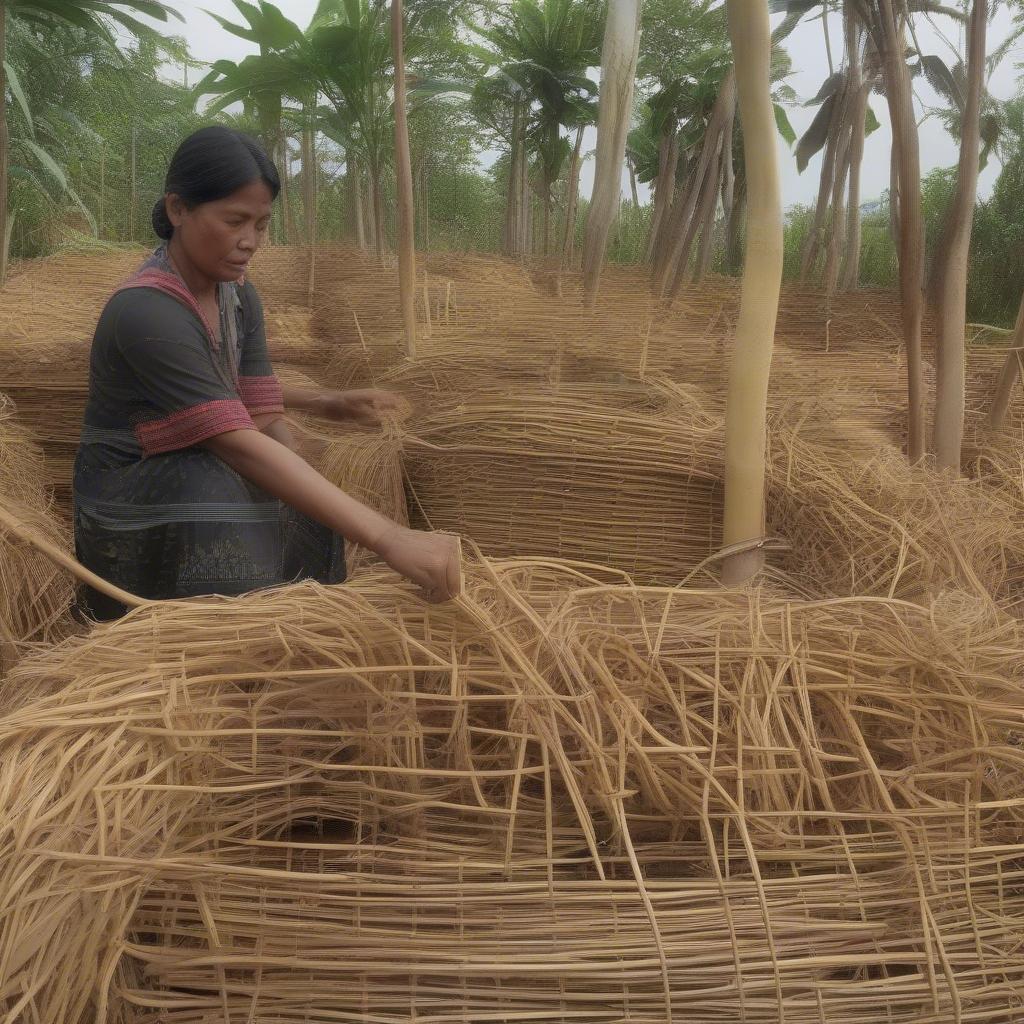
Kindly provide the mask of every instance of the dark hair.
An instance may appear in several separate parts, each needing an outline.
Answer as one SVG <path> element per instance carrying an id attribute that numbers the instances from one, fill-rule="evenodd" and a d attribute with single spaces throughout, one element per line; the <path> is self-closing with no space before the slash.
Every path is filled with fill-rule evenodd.
<path id="1" fill-rule="evenodd" d="M 167 241 L 172 237 L 174 229 L 166 211 L 166 194 L 173 193 L 179 195 L 189 209 L 230 196 L 239 189 L 255 181 L 263 180 L 276 200 L 281 186 L 277 168 L 257 140 L 237 130 L 222 126 L 210 126 L 196 131 L 181 144 L 172 158 L 165 182 L 164 195 L 156 202 L 152 217 L 153 228 L 158 237 Z"/>

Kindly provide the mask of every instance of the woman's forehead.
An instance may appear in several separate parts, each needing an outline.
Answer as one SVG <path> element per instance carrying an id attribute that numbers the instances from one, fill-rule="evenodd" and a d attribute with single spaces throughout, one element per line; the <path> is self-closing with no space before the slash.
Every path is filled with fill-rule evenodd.
<path id="1" fill-rule="evenodd" d="M 244 186 L 233 193 L 216 202 L 223 208 L 244 210 L 248 212 L 269 212 L 272 206 L 273 198 L 270 188 L 262 181 L 256 181 Z"/>

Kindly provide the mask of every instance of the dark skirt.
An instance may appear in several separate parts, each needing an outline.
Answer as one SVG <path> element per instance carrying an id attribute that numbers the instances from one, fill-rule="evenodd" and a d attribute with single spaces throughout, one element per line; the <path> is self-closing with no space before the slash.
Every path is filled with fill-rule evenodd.
<path id="1" fill-rule="evenodd" d="M 145 599 L 164 600 L 209 595 L 235 596 L 291 582 L 312 579 L 327 585 L 345 580 L 344 541 L 334 533 L 246 481 L 214 454 L 196 447 L 143 459 L 132 433 L 124 431 L 85 430 L 76 461 L 74 515 L 77 557 L 84 566 L 118 587 Z M 119 617 L 127 610 L 119 603 L 87 587 L 80 603 L 87 614 L 101 620 Z"/>

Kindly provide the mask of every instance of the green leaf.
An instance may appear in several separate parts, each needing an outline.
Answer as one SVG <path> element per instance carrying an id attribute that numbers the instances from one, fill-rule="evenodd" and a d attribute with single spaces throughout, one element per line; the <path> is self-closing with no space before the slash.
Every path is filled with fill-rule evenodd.
<path id="1" fill-rule="evenodd" d="M 881 128 L 881 124 L 869 104 L 866 109 L 865 124 L 865 137 L 868 137 Z"/>
<path id="2" fill-rule="evenodd" d="M 86 205 L 74 189 L 69 184 L 65 184 L 65 191 L 85 217 L 90 226 L 93 236 L 98 236 L 98 225 L 93 215 Z"/>
<path id="3" fill-rule="evenodd" d="M 954 74 L 940 57 L 933 55 L 920 55 L 919 71 L 924 75 L 929 84 L 954 107 L 962 113 L 965 103 L 965 99 L 963 91 Z"/>
<path id="4" fill-rule="evenodd" d="M 792 147 L 796 141 L 797 137 L 789 119 L 785 108 L 777 103 L 773 105 L 777 129 L 779 133 L 789 146 Z"/>
<path id="5" fill-rule="evenodd" d="M 252 29 L 237 25 L 207 9 L 203 11 L 215 20 L 228 32 L 242 39 L 250 42 L 257 43 L 258 39 L 256 32 Z"/>
<path id="6" fill-rule="evenodd" d="M 806 168 L 812 158 L 825 147 L 831 130 L 833 117 L 838 104 L 838 94 L 833 94 L 827 98 L 820 108 L 807 131 L 798 143 L 796 153 L 798 170 L 801 174 Z"/>
<path id="7" fill-rule="evenodd" d="M 43 168 L 49 172 L 58 182 L 66 192 L 69 188 L 65 172 L 57 163 L 54 158 L 33 140 L 24 140 L 24 144 L 32 151 Z"/>
<path id="8" fill-rule="evenodd" d="M 3 64 L 12 94 L 23 112 L 31 134 L 36 134 L 30 108 L 19 78 L 15 69 L 6 59 Z"/>
<path id="9" fill-rule="evenodd" d="M 815 97 L 805 103 L 805 106 L 815 106 L 837 93 L 845 85 L 846 79 L 846 72 L 836 72 L 828 77 L 824 82 Z"/>

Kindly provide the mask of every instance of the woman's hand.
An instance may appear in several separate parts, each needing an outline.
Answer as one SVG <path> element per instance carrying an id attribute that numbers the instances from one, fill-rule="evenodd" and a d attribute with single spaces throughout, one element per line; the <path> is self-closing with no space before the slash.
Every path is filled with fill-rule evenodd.
<path id="1" fill-rule="evenodd" d="M 401 422 L 408 418 L 412 408 L 405 398 L 393 392 L 376 389 L 364 389 L 360 390 L 336 391 L 325 392 L 321 398 L 320 413 L 329 419 L 350 421 L 362 426 L 372 427 L 381 425 L 385 420 L 396 420 Z"/>
<path id="2" fill-rule="evenodd" d="M 377 553 L 396 571 L 421 587 L 427 600 L 432 603 L 442 603 L 459 596 L 461 592 L 461 547 L 457 536 L 419 531 L 396 525 L 379 538 L 375 546 Z"/>
<path id="3" fill-rule="evenodd" d="M 338 489 L 287 447 L 255 429 L 237 429 L 214 436 L 202 444 L 243 477 L 349 540 L 377 553 L 395 570 L 423 588 L 426 599 L 437 604 L 452 599 L 461 593 L 461 546 L 458 538 L 451 535 L 416 531 L 395 523 Z"/>

